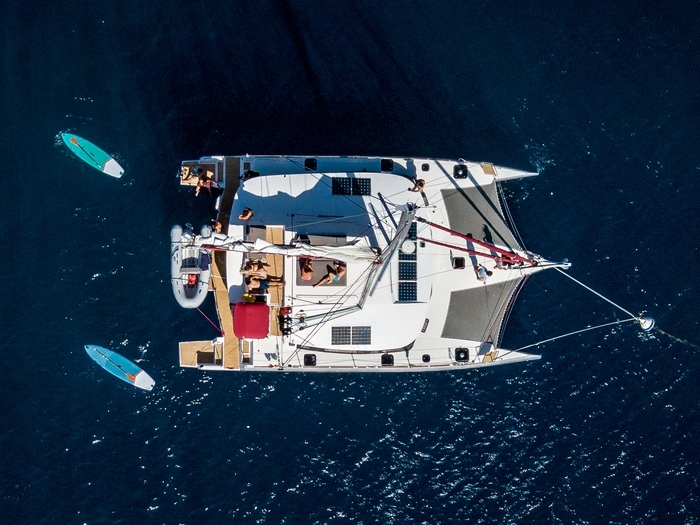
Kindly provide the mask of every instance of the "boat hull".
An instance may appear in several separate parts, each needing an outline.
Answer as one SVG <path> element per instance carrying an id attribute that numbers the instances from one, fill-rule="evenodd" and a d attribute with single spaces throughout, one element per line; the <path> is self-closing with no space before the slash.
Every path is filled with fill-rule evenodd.
<path id="1" fill-rule="evenodd" d="M 155 382 L 151 377 L 136 364 L 115 352 L 99 346 L 93 345 L 85 345 L 85 349 L 88 355 L 103 368 L 116 377 L 138 388 L 150 391 L 154 388 Z"/>
<path id="2" fill-rule="evenodd" d="M 61 138 L 70 150 L 70 151 L 87 164 L 100 171 L 115 178 L 119 178 L 123 175 L 124 170 L 114 158 L 98 147 L 89 141 L 76 135 L 66 133 L 62 133 Z"/>

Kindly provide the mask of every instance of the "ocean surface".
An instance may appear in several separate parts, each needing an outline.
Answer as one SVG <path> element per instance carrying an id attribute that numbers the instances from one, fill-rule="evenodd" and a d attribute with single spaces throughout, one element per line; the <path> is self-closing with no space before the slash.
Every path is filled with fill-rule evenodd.
<path id="1" fill-rule="evenodd" d="M 423 523 L 700 524 L 700 354 L 698 256 L 700 180 L 699 1 L 676 2 L 294 1 L 27 2 L 2 2 L 0 20 L 3 190 L 0 194 L 3 291 L 1 314 L 0 523 L 16 524 Z M 248 152 L 254 154 L 313 154 L 459 157 L 541 172 L 540 177 L 505 183 L 511 213 L 527 247 L 553 260 L 570 259 L 570 274 L 633 313 L 650 312 L 663 332 L 644 333 L 631 322 L 540 345 L 541 361 L 477 371 L 412 375 L 331 375 L 207 373 L 178 367 L 177 342 L 217 336 L 203 316 L 177 307 L 169 285 L 169 228 L 176 223 L 202 224 L 213 217 L 212 200 L 180 188 L 175 176 L 181 159 Z M 510 319 L 502 344 L 509 349 L 628 316 L 556 272 L 542 272 L 528 282 Z M 141 364 L 158 383 L 152 392 L 139 391 L 105 373 L 82 350 L 89 343 L 106 346 Z M 114 154 L 126 171 L 121 180 L 105 176 L 79 161 L 60 143 L 60 132 L 75 132 Z"/>

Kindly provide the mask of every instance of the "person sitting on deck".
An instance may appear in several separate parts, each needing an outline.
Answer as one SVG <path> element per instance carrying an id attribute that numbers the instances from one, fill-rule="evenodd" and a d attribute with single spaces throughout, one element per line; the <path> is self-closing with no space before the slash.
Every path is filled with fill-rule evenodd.
<path id="1" fill-rule="evenodd" d="M 209 178 L 209 177 L 206 171 L 198 167 L 195 171 L 199 170 L 198 171 L 198 179 L 195 190 L 195 197 L 200 193 L 201 188 L 206 188 L 211 196 L 212 194 L 211 187 L 220 188 L 217 182 Z"/>
<path id="2" fill-rule="evenodd" d="M 414 179 L 414 187 L 412 188 L 408 188 L 408 191 L 413 192 L 422 192 L 424 188 L 425 184 L 425 180 L 423 179 Z"/>
<path id="3" fill-rule="evenodd" d="M 271 286 L 282 286 L 286 283 L 280 278 L 276 278 L 262 279 L 258 277 L 246 277 L 245 282 L 248 290 L 267 290 Z"/>
<path id="4" fill-rule="evenodd" d="M 496 257 L 496 266 L 493 268 L 496 269 L 511 270 L 515 266 L 522 266 L 524 262 L 520 261 L 516 261 L 507 256 Z"/>
<path id="5" fill-rule="evenodd" d="M 346 273 L 346 264 L 340 261 L 334 261 L 332 268 L 330 268 L 328 272 L 320 281 L 316 283 L 313 287 L 324 285 L 330 283 L 339 281 L 342 276 Z"/>
<path id="6" fill-rule="evenodd" d="M 239 220 L 246 221 L 253 217 L 253 210 L 245 206 L 242 212 L 242 213 L 238 215 Z"/>
<path id="7" fill-rule="evenodd" d="M 307 281 L 311 280 L 313 277 L 313 266 L 311 258 L 300 258 L 299 263 L 301 267 L 300 271 L 301 279 Z"/>

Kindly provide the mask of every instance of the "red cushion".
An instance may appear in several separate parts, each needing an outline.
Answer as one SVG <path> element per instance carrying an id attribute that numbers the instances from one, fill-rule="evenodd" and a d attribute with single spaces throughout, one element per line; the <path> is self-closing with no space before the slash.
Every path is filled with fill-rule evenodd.
<path id="1" fill-rule="evenodd" d="M 269 330 L 270 315 L 268 305 L 264 303 L 251 303 L 239 302 L 234 305 L 233 310 L 233 327 L 234 333 L 238 338 L 257 339 L 262 339 L 268 336 Z"/>

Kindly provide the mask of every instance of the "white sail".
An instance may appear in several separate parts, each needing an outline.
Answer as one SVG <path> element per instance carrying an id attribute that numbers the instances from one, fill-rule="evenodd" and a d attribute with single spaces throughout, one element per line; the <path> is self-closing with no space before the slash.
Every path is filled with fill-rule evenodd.
<path id="1" fill-rule="evenodd" d="M 344 261 L 365 260 L 374 260 L 378 254 L 371 248 L 365 238 L 344 243 L 321 245 L 313 245 L 298 242 L 287 245 L 279 245 L 270 243 L 262 239 L 257 239 L 253 242 L 244 241 L 221 234 L 215 234 L 207 237 L 198 237 L 194 243 L 200 246 L 211 246 L 233 251 L 249 253 L 281 254 L 285 256 L 336 259 Z"/>

